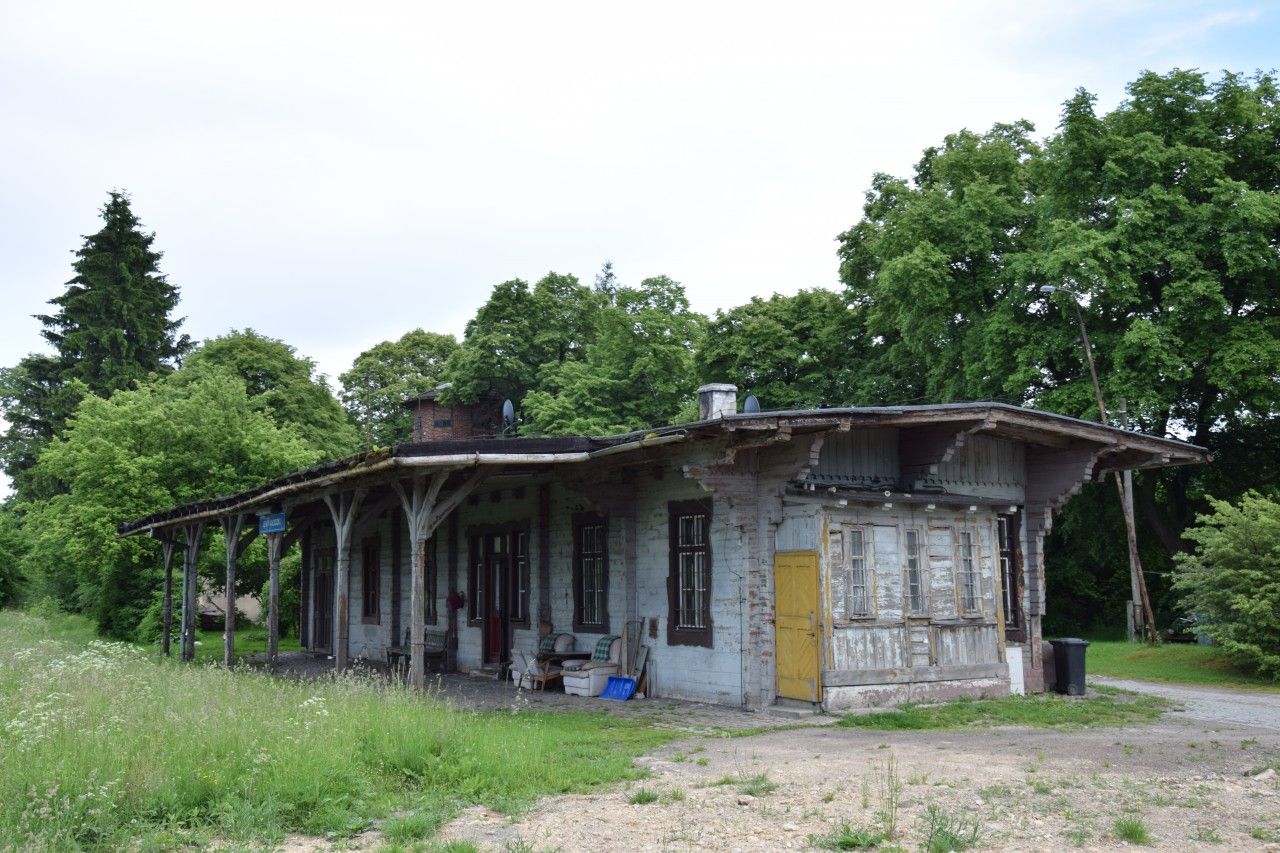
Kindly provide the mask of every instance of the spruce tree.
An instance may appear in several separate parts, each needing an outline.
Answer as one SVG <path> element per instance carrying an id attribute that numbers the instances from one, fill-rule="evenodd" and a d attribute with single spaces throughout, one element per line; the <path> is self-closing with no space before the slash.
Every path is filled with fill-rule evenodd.
<path id="1" fill-rule="evenodd" d="M 191 345 L 188 336 L 176 333 L 183 320 L 170 318 L 179 298 L 178 290 L 158 268 L 163 254 L 153 249 L 155 233 L 145 234 L 125 192 L 112 191 L 100 214 L 105 224 L 97 233 L 86 236 L 73 264 L 74 275 L 63 294 L 49 301 L 58 311 L 37 317 L 44 327 L 41 334 L 56 350 L 52 355 L 34 354 L 0 373 L 0 397 L 9 426 L 0 440 L 0 463 L 13 478 L 20 493 L 29 491 L 28 473 L 46 443 L 60 432 L 85 392 L 105 397 L 154 373 L 170 371 Z"/>

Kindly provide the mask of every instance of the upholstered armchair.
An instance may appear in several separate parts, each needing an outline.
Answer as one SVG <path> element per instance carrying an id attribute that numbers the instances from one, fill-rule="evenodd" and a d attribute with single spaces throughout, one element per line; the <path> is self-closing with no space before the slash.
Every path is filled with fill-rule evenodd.
<path id="1" fill-rule="evenodd" d="M 513 651 L 510 672 L 512 681 L 519 687 L 530 689 L 536 687 L 543 690 L 547 681 L 560 676 L 563 668 L 556 664 L 557 656 L 572 653 L 575 642 L 574 635 L 566 633 L 552 633 L 544 637 L 536 651 Z"/>
<path id="2" fill-rule="evenodd" d="M 597 642 L 595 650 L 590 661 L 572 661 L 565 664 L 562 676 L 565 693 L 586 696 L 599 696 L 604 689 L 610 676 L 619 675 L 622 640 L 617 636 L 606 636 Z"/>

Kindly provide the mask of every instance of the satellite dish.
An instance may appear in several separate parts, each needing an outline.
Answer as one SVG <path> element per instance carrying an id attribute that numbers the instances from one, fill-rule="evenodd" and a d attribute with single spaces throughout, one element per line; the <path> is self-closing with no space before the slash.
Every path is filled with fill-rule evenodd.
<path id="1" fill-rule="evenodd" d="M 504 430 L 508 429 L 514 425 L 515 419 L 514 407 L 511 399 L 506 399 L 503 403 L 502 411 L 503 425 Z"/>
<path id="2" fill-rule="evenodd" d="M 744 413 L 759 413 L 761 410 L 759 399 L 754 395 L 749 395 L 744 402 Z"/>

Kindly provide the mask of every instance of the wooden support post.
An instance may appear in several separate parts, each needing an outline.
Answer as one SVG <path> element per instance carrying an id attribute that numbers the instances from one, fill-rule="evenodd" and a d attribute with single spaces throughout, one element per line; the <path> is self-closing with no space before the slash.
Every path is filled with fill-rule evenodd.
<path id="1" fill-rule="evenodd" d="M 411 602 L 409 682 L 413 687 L 422 688 L 425 684 L 424 656 L 425 652 L 425 545 L 435 530 L 453 511 L 489 475 L 485 469 L 477 471 L 442 501 L 437 501 L 451 470 L 443 470 L 433 473 L 428 481 L 426 474 L 415 474 L 408 485 L 398 481 L 392 483 L 401 500 L 408 524 L 410 540 L 413 544 L 413 561 L 411 569 Z"/>
<path id="2" fill-rule="evenodd" d="M 197 599 L 197 571 L 201 539 L 204 531 L 204 521 L 197 521 L 184 525 L 183 530 L 186 546 L 184 557 L 184 576 L 182 613 L 183 621 L 181 644 L 181 659 L 187 661 L 194 660 L 194 654 Z"/>
<path id="3" fill-rule="evenodd" d="M 162 625 L 161 654 L 168 658 L 171 654 L 171 636 L 173 616 L 173 568 L 172 564 L 175 545 L 175 539 L 171 533 L 166 533 L 161 540 L 164 577 L 163 596 Z"/>
<path id="4" fill-rule="evenodd" d="M 414 475 L 408 491 L 398 480 L 393 484 L 401 500 L 406 517 L 412 550 L 410 608 L 410 652 L 409 681 L 412 686 L 420 688 L 425 684 L 424 658 L 425 652 L 425 612 L 425 551 L 423 533 L 437 498 L 448 476 L 448 471 L 439 471 L 432 476 L 429 483 L 425 475 Z"/>
<path id="5" fill-rule="evenodd" d="M 399 645 L 402 640 L 402 606 L 403 602 L 402 575 L 404 540 L 403 522 L 399 514 L 392 514 L 390 535 L 391 543 L 391 588 L 390 592 L 391 610 L 390 645 L 394 646 Z"/>
<path id="6" fill-rule="evenodd" d="M 267 537 L 267 543 L 269 562 L 268 639 L 268 664 L 270 671 L 274 672 L 277 665 L 279 642 L 280 561 L 283 548 L 283 533 L 269 533 Z"/>
<path id="7" fill-rule="evenodd" d="M 236 602 L 236 567 L 239 550 L 238 544 L 244 524 L 244 515 L 238 514 L 223 516 L 221 522 L 224 537 L 226 564 L 226 603 L 224 625 L 224 666 L 230 668 L 234 665 L 235 659 Z"/>
<path id="8" fill-rule="evenodd" d="M 357 511 L 366 493 L 365 489 L 359 488 L 334 494 L 325 495 L 324 499 L 330 511 L 335 528 L 336 562 L 337 566 L 335 574 L 336 628 L 337 636 L 334 645 L 335 668 L 338 673 L 345 672 L 348 662 L 349 626 L 349 588 L 350 542 Z"/>

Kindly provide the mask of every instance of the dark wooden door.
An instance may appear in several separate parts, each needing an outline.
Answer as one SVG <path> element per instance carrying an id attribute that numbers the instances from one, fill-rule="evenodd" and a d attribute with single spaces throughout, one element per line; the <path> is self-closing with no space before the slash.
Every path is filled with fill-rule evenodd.
<path id="1" fill-rule="evenodd" d="M 333 653 L 333 625 L 334 605 L 333 598 L 334 584 L 332 571 L 320 570 L 315 573 L 314 580 L 315 615 L 314 619 L 313 650 Z"/>
<path id="2" fill-rule="evenodd" d="M 510 580 L 510 561 L 506 553 L 489 553 L 485 561 L 485 583 L 486 599 L 483 603 L 484 623 L 484 659 L 487 664 L 497 664 L 510 659 L 510 623 L 509 602 Z"/>

